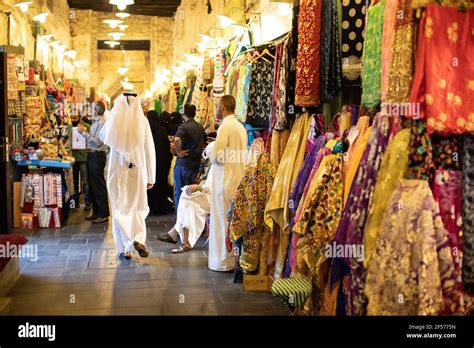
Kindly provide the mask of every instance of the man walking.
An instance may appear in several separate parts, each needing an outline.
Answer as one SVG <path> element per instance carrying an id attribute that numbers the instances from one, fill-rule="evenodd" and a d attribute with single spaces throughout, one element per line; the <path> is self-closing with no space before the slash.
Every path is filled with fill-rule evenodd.
<path id="1" fill-rule="evenodd" d="M 236 103 L 234 97 L 227 95 L 222 97 L 217 112 L 216 117 L 223 120 L 221 125 L 218 130 L 214 150 L 213 177 L 211 191 L 210 226 L 209 241 L 209 255 L 208 266 L 211 270 L 218 271 L 227 271 L 232 270 L 235 266 L 235 257 L 233 253 L 228 251 L 226 245 L 226 233 L 228 226 L 226 215 L 229 210 L 231 201 L 243 176 L 247 149 L 247 134 L 244 127 L 234 116 L 235 107 Z"/>
<path id="2" fill-rule="evenodd" d="M 183 187 L 194 183 L 199 169 L 203 147 L 207 137 L 203 126 L 194 120 L 196 113 L 196 106 L 187 103 L 184 108 L 184 116 L 185 122 L 179 126 L 174 139 L 174 143 L 177 156 L 178 156 L 174 170 L 175 193 L 174 197 L 175 209 L 178 210 L 179 202 Z"/>
<path id="3" fill-rule="evenodd" d="M 102 141 L 99 136 L 104 123 L 105 103 L 98 101 L 95 106 L 95 114 L 92 118 L 92 124 L 89 133 L 82 124 L 78 124 L 78 131 L 86 137 L 88 153 L 87 156 L 87 163 L 89 178 L 89 193 L 93 211 L 91 216 L 85 218 L 95 223 L 100 223 L 108 221 L 109 213 L 108 196 L 104 173 L 107 157 L 108 147 Z"/>

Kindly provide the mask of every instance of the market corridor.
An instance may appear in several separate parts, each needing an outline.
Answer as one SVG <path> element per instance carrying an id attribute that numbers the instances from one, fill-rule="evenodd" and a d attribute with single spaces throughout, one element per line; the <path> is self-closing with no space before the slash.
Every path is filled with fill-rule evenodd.
<path id="1" fill-rule="evenodd" d="M 24 235 L 29 239 L 29 243 L 38 245 L 38 262 L 22 259 L 20 277 L 8 294 L 13 300 L 12 314 L 19 315 L 288 315 L 282 302 L 268 293 L 255 293 L 242 291 L 242 284 L 233 284 L 233 273 L 223 273 L 210 271 L 207 267 L 207 247 L 202 247 L 206 238 L 201 238 L 195 249 L 191 252 L 176 255 L 169 253 L 170 245 L 158 241 L 154 239 L 157 232 L 167 231 L 173 222 L 174 216 L 152 217 L 147 218 L 148 235 L 147 244 L 150 251 L 150 257 L 142 260 L 135 254 L 132 261 L 118 260 L 115 253 L 113 238 L 111 232 L 106 230 L 107 224 L 92 225 L 84 220 L 82 210 L 73 210 L 67 226 L 59 229 L 24 230 L 16 232 Z"/>

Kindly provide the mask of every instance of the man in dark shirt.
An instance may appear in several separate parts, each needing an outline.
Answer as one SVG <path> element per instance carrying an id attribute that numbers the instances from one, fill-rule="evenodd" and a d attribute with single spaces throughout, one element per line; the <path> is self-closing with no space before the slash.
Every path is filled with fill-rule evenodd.
<path id="1" fill-rule="evenodd" d="M 175 205 L 175 209 L 177 209 L 179 202 L 179 200 L 183 187 L 194 183 L 197 173 L 198 173 L 204 144 L 207 138 L 205 131 L 202 125 L 194 120 L 196 113 L 196 106 L 187 103 L 184 108 L 184 116 L 185 122 L 179 126 L 174 138 L 174 142 L 176 153 L 178 157 L 176 163 L 174 171 L 175 193 L 174 197 Z"/>

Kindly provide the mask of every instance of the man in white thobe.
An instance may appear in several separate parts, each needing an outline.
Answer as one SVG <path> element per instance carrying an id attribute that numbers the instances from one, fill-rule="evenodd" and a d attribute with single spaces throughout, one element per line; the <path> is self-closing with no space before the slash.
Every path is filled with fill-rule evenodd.
<path id="1" fill-rule="evenodd" d="M 101 137 L 104 143 L 110 147 L 110 152 L 108 160 L 107 184 L 112 212 L 112 224 L 113 234 L 118 254 L 129 260 L 132 256 L 132 246 L 136 249 L 141 257 L 147 257 L 149 254 L 146 248 L 146 227 L 145 220 L 149 212 L 146 190 L 154 186 L 156 171 L 156 161 L 154 144 L 150 126 L 144 115 L 139 97 L 121 95 L 115 99 L 113 107 L 101 131 Z"/>
<path id="2" fill-rule="evenodd" d="M 228 228 L 227 214 L 232 200 L 239 184 L 243 176 L 245 164 L 247 148 L 247 134 L 245 128 L 234 116 L 235 106 L 235 98 L 229 95 L 222 96 L 217 112 L 216 117 L 223 120 L 218 130 L 214 150 L 213 177 L 211 191 L 211 200 L 208 267 L 212 270 L 217 271 L 228 271 L 235 268 L 235 258 L 233 250 L 228 251 L 226 244 L 226 232 Z"/>
<path id="3" fill-rule="evenodd" d="M 166 233 L 162 233 L 157 236 L 158 240 L 174 244 L 177 243 L 178 235 L 182 243 L 179 247 L 171 250 L 172 253 L 183 253 L 191 250 L 200 237 L 204 229 L 207 216 L 210 214 L 210 203 L 212 180 L 213 175 L 212 164 L 214 161 L 213 154 L 213 150 L 215 142 L 210 142 L 207 146 L 202 155 L 205 160 L 209 160 L 211 164 L 207 174 L 206 179 L 197 184 L 188 185 L 183 187 L 178 206 L 176 218 L 176 223 L 170 231 Z"/>

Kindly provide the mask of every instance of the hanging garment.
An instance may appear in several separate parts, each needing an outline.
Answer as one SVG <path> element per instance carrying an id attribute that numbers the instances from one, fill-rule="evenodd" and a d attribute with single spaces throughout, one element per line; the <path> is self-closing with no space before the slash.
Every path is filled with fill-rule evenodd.
<path id="1" fill-rule="evenodd" d="M 295 105 L 300 106 L 318 106 L 320 103 L 320 45 L 322 0 L 302 0 L 300 3 L 300 11 L 298 21 L 298 44 L 296 70 Z"/>
<path id="2" fill-rule="evenodd" d="M 429 180 L 432 166 L 432 145 L 431 140 L 427 133 L 426 125 L 424 120 L 414 120 L 411 129 L 409 152 L 409 160 L 407 178 L 412 179 Z"/>
<path id="3" fill-rule="evenodd" d="M 349 197 L 344 209 L 342 217 L 336 233 L 335 241 L 343 247 L 350 246 L 357 249 L 357 246 L 363 245 L 363 234 L 367 216 L 367 211 L 372 200 L 374 190 L 380 168 L 381 161 L 385 152 L 390 131 L 390 116 L 378 114 L 375 118 L 371 133 L 353 183 L 351 187 Z M 345 297 L 345 311 L 347 315 L 364 315 L 366 311 L 366 297 L 364 293 L 365 271 L 363 267 L 363 255 L 345 255 L 344 259 L 338 258 L 333 259 L 333 263 L 332 276 L 340 280 L 342 279 L 342 271 L 341 262 L 350 267 L 350 273 L 344 277 L 343 284 L 343 289 Z"/>
<path id="4" fill-rule="evenodd" d="M 343 196 L 343 154 L 332 154 L 323 158 L 320 166 L 314 177 L 308 192 L 308 196 L 304 203 L 301 219 L 294 225 L 294 231 L 301 235 L 297 247 L 297 266 L 297 275 L 313 275 L 317 274 L 317 266 L 324 257 L 324 247 L 333 240 L 339 221 L 342 212 L 343 204 L 342 200 Z"/>
<path id="5" fill-rule="evenodd" d="M 464 252 L 462 273 L 462 277 L 465 289 L 474 294 L 474 135 L 465 135 L 463 138 L 462 154 L 463 164 L 462 168 L 463 172 L 463 187 L 462 198 L 463 220 L 464 246 Z"/>
<path id="6" fill-rule="evenodd" d="M 211 189 L 211 207 L 210 222 L 209 245 L 209 256 L 208 265 L 211 270 L 220 271 L 227 271 L 232 270 L 235 266 L 235 261 L 234 254 L 228 251 L 226 245 L 226 240 L 228 225 L 228 221 L 226 215 L 230 208 L 231 201 L 243 176 L 247 150 L 247 135 L 245 130 L 241 123 L 237 121 L 234 115 L 226 116 L 218 130 L 213 153 L 216 160 L 213 164 L 213 177 Z"/>
<path id="7" fill-rule="evenodd" d="M 273 70 L 273 62 L 271 62 L 261 59 L 253 63 L 252 67 L 248 99 L 249 101 L 246 118 L 246 123 L 254 127 L 262 127 L 269 128 L 269 120 L 272 104 L 272 92 Z"/>
<path id="8" fill-rule="evenodd" d="M 356 161 L 357 165 L 360 160 L 360 157 L 354 159 L 354 154 L 356 149 L 360 148 L 361 141 L 363 139 L 368 127 L 370 126 L 370 116 L 361 116 L 357 121 L 356 125 L 351 127 L 348 137 L 350 144 L 347 154 L 344 158 L 345 164 L 345 169 L 344 169 L 346 181 L 347 183 L 347 177 L 349 169 L 353 159 Z M 352 183 L 352 179 L 355 173 L 355 169 L 353 169 L 353 173 L 351 176 L 351 180 L 349 185 L 345 185 L 345 197 L 346 195 L 346 191 L 350 191 L 350 184 Z M 365 144 L 364 147 L 365 150 Z"/>
<path id="9" fill-rule="evenodd" d="M 380 171 L 375 188 L 372 202 L 368 211 L 368 215 L 364 233 L 364 266 L 367 267 L 370 262 L 374 250 L 383 216 L 389 201 L 393 192 L 397 186 L 400 179 L 404 178 L 408 168 L 408 153 L 410 138 L 410 129 L 404 129 L 399 132 L 389 144 L 382 160 Z"/>
<path id="10" fill-rule="evenodd" d="M 415 48 L 415 29 L 414 12 L 411 8 L 412 0 L 397 0 L 394 13 L 389 12 L 393 7 L 387 8 L 385 17 L 389 20 L 393 18 L 393 28 L 390 23 L 384 22 L 384 26 L 383 39 L 387 39 L 382 44 L 382 101 L 392 103 L 405 103 L 409 101 L 410 91 L 413 75 L 414 64 L 413 55 Z M 388 3 L 394 0 L 388 0 L 387 5 L 394 6 Z M 391 44 L 386 41 L 392 40 Z"/>
<path id="11" fill-rule="evenodd" d="M 320 84 L 321 100 L 323 102 L 330 102 L 342 88 L 342 83 L 341 56 L 339 40 L 338 14 L 337 7 L 337 0 L 323 0 L 322 9 L 322 28 L 324 28 L 321 34 L 321 80 Z"/>
<path id="12" fill-rule="evenodd" d="M 252 65 L 248 64 L 244 64 L 240 66 L 236 102 L 236 107 L 235 114 L 237 119 L 241 122 L 246 122 L 247 109 L 249 101 L 249 91 L 251 76 Z"/>
<path id="13" fill-rule="evenodd" d="M 285 130 L 279 131 L 273 129 L 271 139 L 271 159 L 274 172 L 275 174 L 277 170 L 284 153 L 287 144 L 290 136 L 290 130 Z"/>
<path id="14" fill-rule="evenodd" d="M 341 47 L 343 79 L 343 86 L 356 86 L 360 85 L 360 69 L 363 45 L 364 37 L 363 31 L 364 31 L 366 7 L 365 1 L 359 0 L 343 0 L 342 3 Z"/>
<path id="15" fill-rule="evenodd" d="M 461 157 L 462 149 L 459 140 L 459 136 L 455 135 L 449 136 L 441 136 L 435 133 L 430 136 L 430 138 L 432 145 L 432 158 L 430 172 L 430 183 L 433 183 L 435 179 L 435 172 L 442 169 L 446 170 L 461 171 Z"/>
<path id="16" fill-rule="evenodd" d="M 344 202 L 348 201 L 350 191 L 360 163 L 368 143 L 373 127 L 368 127 L 365 131 L 365 133 L 361 133 L 358 138 L 357 142 L 350 147 L 350 152 L 352 149 L 352 157 L 353 158 L 349 157 L 349 164 L 347 172 L 345 179 Z"/>
<path id="17" fill-rule="evenodd" d="M 367 16 L 367 26 L 365 35 L 364 48 L 362 58 L 363 65 L 362 80 L 362 91 L 361 104 L 371 108 L 377 107 L 380 103 L 381 99 L 381 74 L 382 64 L 381 60 L 382 48 L 382 37 L 385 0 L 380 1 L 369 6 Z"/>
<path id="18" fill-rule="evenodd" d="M 383 21 L 382 43 L 381 52 L 381 100 L 385 102 L 386 98 L 388 89 L 388 82 L 390 69 L 390 65 L 393 53 L 394 36 L 395 30 L 395 25 L 397 18 L 397 6 L 398 0 L 385 0 L 385 9 Z"/>
<path id="19" fill-rule="evenodd" d="M 439 211 L 444 227 L 447 232 L 450 250 L 454 263 L 454 272 L 456 281 L 454 288 L 456 292 L 460 297 L 457 301 L 453 301 L 453 308 L 445 308 L 443 314 L 461 313 L 464 311 L 462 307 L 464 302 L 462 296 L 463 291 L 461 273 L 463 251 L 462 228 L 462 186 L 463 174 L 461 171 L 443 170 L 436 170 L 432 191 L 434 198 L 439 207 Z"/>
<path id="20" fill-rule="evenodd" d="M 474 132 L 474 100 L 472 96 L 474 89 L 474 67 L 471 60 L 474 55 L 474 36 L 472 32 L 474 25 L 474 10 L 469 10 L 462 12 L 455 8 L 445 7 L 429 4 L 420 23 L 415 74 L 409 102 L 420 103 L 420 118 L 426 118 L 428 133 L 438 132 L 444 134 L 458 134 Z"/>
<path id="21" fill-rule="evenodd" d="M 265 207 L 271 192 L 273 181 L 273 175 L 271 167 L 270 157 L 268 153 L 262 153 L 258 158 L 256 164 L 248 166 L 240 183 L 237 189 L 235 197 L 235 206 L 230 227 L 231 235 L 233 240 L 243 237 L 243 244 L 242 253 L 240 257 L 240 265 L 246 274 L 256 271 L 259 267 L 260 253 L 264 236 L 269 234 L 270 227 L 265 224 L 264 219 Z"/>
<path id="22" fill-rule="evenodd" d="M 291 131 L 290 137 L 275 176 L 272 192 L 266 208 L 266 215 L 273 220 L 275 224 L 279 226 L 281 230 L 281 237 L 278 246 L 278 254 L 275 267 L 275 276 L 280 277 L 283 271 L 289 240 L 289 219 L 288 198 L 304 159 L 306 140 L 310 125 L 313 118 L 307 114 L 303 114 L 297 119 Z"/>
<path id="23" fill-rule="evenodd" d="M 145 117 L 141 105 L 141 99 L 136 96 L 130 105 L 127 98 L 123 94 L 115 99 L 113 107 L 101 131 L 100 138 L 110 149 L 108 161 L 107 184 L 112 212 L 113 235 L 118 253 L 125 253 L 130 251 L 134 241 L 144 244 L 146 243 L 146 228 L 145 219 L 149 212 L 147 197 L 147 184 L 154 184 L 156 175 L 156 158 L 154 142 L 150 126 Z"/>
<path id="24" fill-rule="evenodd" d="M 289 37 L 278 46 L 279 55 L 279 59 L 274 61 L 278 62 L 278 70 L 274 70 L 277 72 L 274 85 L 275 85 L 273 96 L 273 105 L 272 114 L 273 116 L 271 124 L 274 130 L 283 130 L 289 127 L 287 103 L 287 94 L 290 64 L 289 49 L 290 41 Z"/>
<path id="25" fill-rule="evenodd" d="M 447 235 L 440 217 L 428 183 L 423 180 L 401 180 L 389 202 L 383 218 L 373 258 L 377 262 L 371 262 L 367 271 L 367 278 L 365 289 L 368 299 L 368 315 L 437 315 L 442 312 L 443 308 L 451 306 L 455 278 L 453 260 L 449 249 Z"/>

